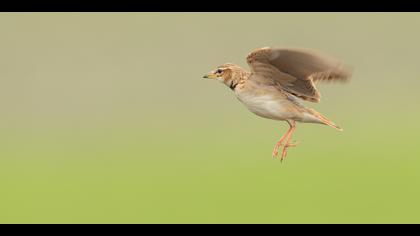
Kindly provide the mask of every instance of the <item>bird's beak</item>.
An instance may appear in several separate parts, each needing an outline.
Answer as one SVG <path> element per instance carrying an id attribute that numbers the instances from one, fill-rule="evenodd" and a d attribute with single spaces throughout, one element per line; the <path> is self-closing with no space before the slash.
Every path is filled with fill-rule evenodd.
<path id="1" fill-rule="evenodd" d="M 203 76 L 203 78 L 209 79 L 213 79 L 217 78 L 217 76 L 213 71 Z"/>

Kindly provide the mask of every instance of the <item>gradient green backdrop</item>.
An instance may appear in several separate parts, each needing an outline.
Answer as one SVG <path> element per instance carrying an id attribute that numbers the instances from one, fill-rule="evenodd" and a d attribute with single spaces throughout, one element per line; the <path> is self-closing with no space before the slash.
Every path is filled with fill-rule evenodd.
<path id="1" fill-rule="evenodd" d="M 411 13 L 126 13 L 0 13 L 0 223 L 420 223 L 420 150 L 419 146 L 420 14 Z M 259 118 L 245 109 L 229 89 L 218 82 L 202 79 L 202 75 L 225 62 L 236 63 L 247 68 L 245 57 L 251 50 L 264 46 L 293 46 L 315 48 L 329 53 L 354 66 L 354 77 L 349 84 L 322 84 L 318 86 L 322 94 L 321 104 L 306 103 L 345 128 L 341 133 L 325 126 L 310 124 L 299 124 L 294 139 L 302 142 L 297 148 L 291 148 L 284 164 L 270 158 L 276 141 L 288 127 L 286 123 Z"/>

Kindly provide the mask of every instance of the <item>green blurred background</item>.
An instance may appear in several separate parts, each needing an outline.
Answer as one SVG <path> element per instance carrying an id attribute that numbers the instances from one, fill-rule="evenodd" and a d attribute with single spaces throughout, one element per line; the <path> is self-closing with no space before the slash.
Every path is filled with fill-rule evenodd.
<path id="1" fill-rule="evenodd" d="M 420 203 L 419 92 L 420 14 L 416 13 L 1 13 L 0 21 L 0 223 L 420 223 Z M 218 82 L 201 79 L 202 75 L 224 62 L 232 62 L 247 68 L 245 58 L 250 51 L 264 46 L 315 48 L 334 55 L 355 68 L 354 77 L 349 84 L 319 84 L 322 96 L 320 104 L 304 103 L 319 111 L 344 128 L 344 133 L 322 125 L 300 124 L 293 138 L 302 142 L 297 148 L 291 148 L 285 163 L 270 158 L 275 143 L 288 127 L 286 123 L 261 118 L 247 111 L 228 88 Z"/>

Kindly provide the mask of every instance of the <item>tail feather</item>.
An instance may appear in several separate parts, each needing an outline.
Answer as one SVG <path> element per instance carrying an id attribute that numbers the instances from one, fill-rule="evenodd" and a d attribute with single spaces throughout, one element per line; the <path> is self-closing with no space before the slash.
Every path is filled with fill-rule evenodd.
<path id="1" fill-rule="evenodd" d="M 308 109 L 309 112 L 313 115 L 317 117 L 322 123 L 331 127 L 339 131 L 343 131 L 343 129 L 327 118 L 318 112 L 313 109 Z"/>

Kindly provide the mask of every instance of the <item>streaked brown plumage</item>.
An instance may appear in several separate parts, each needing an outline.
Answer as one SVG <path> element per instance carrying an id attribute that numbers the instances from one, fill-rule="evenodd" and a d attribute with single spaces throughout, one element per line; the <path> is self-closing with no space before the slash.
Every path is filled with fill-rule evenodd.
<path id="1" fill-rule="evenodd" d="M 232 89 L 239 100 L 252 112 L 262 117 L 270 119 L 287 121 L 290 126 L 289 130 L 285 133 L 277 143 L 273 152 L 273 158 L 277 156 L 279 147 L 283 145 L 281 161 L 286 157 L 288 147 L 296 146 L 296 143 L 290 143 L 291 138 L 296 127 L 296 122 L 313 123 L 318 123 L 327 125 L 341 131 L 341 128 L 315 110 L 307 108 L 300 103 L 300 99 L 305 101 L 316 102 L 320 102 L 320 94 L 316 88 L 314 82 L 321 81 L 346 81 L 351 77 L 352 71 L 351 67 L 343 64 L 337 60 L 320 52 L 308 49 L 286 48 L 270 48 L 267 47 L 253 50 L 246 58 L 247 62 L 251 69 L 250 72 L 236 65 L 229 63 L 224 64 L 220 66 L 215 70 L 204 76 L 203 78 L 216 79 L 222 82 Z"/>

